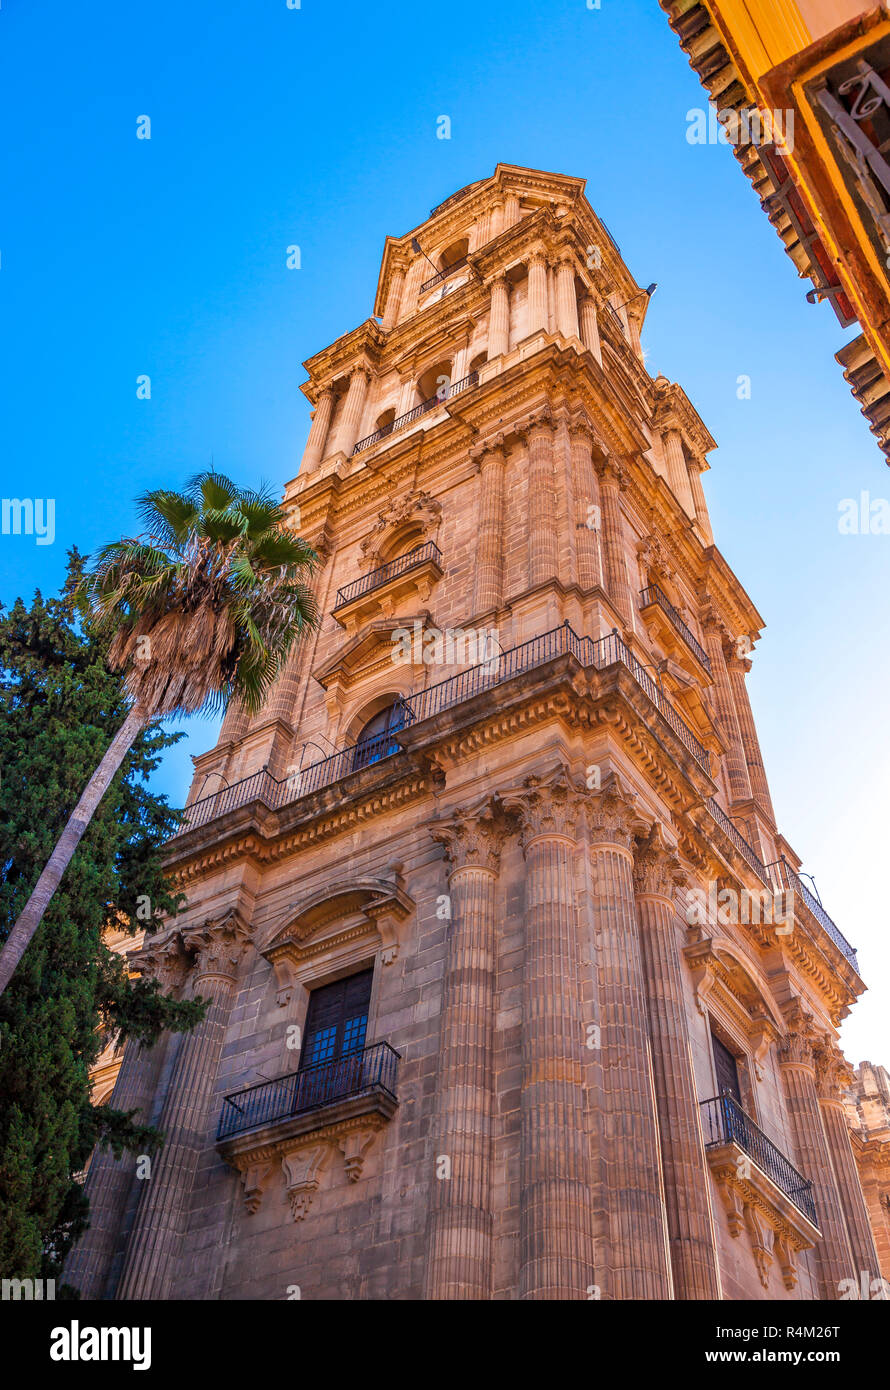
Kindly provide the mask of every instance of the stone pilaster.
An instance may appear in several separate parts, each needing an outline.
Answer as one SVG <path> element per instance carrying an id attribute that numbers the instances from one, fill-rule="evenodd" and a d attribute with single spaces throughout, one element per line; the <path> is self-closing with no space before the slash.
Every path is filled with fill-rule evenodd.
<path id="1" fill-rule="evenodd" d="M 514 225 L 520 220 L 520 201 L 518 195 L 514 194 L 507 194 L 505 199 L 504 210 L 504 228 L 505 230 Z"/>
<path id="2" fill-rule="evenodd" d="M 125 1151 L 118 1160 L 111 1151 L 103 1148 L 94 1154 L 86 1180 L 85 1191 L 90 1203 L 90 1226 L 71 1251 L 65 1265 L 64 1280 L 79 1290 L 83 1300 L 99 1299 L 112 1296 L 108 1283 L 135 1174 L 136 1156 Z M 134 1112 L 136 1123 L 146 1124 L 171 1035 L 164 1033 L 153 1048 L 145 1047 L 133 1039 L 128 1040 L 109 1105 L 116 1110 Z M 158 980 L 164 994 L 181 986 L 187 964 L 177 933 L 160 943 L 148 945 L 130 959 L 130 966 Z"/>
<path id="3" fill-rule="evenodd" d="M 570 428 L 570 440 L 573 493 L 575 505 L 575 548 L 577 568 L 577 582 L 581 588 L 587 590 L 597 585 L 604 586 L 600 540 L 602 525 L 602 509 L 599 484 L 593 464 L 592 441 L 590 431 L 582 424 Z"/>
<path id="4" fill-rule="evenodd" d="M 677 942 L 677 917 L 674 899 L 675 887 L 686 880 L 675 855 L 667 848 L 661 828 L 656 824 L 636 850 L 634 877 L 660 1139 L 669 1243 L 675 1295 L 680 1300 L 717 1299 L 721 1298 L 715 1235 L 709 1201 L 708 1167 L 705 1160 Z"/>
<path id="5" fill-rule="evenodd" d="M 478 614 L 498 609 L 502 600 L 503 572 L 503 523 L 505 456 L 502 442 L 498 440 L 478 448 L 477 459 L 479 475 L 479 503 L 476 560 L 474 609 Z"/>
<path id="6" fill-rule="evenodd" d="M 553 470 L 553 422 L 546 413 L 530 424 L 527 430 L 528 464 L 528 580 L 531 587 L 554 577 L 557 572 L 557 541 Z"/>
<path id="7" fill-rule="evenodd" d="M 592 1190 L 582 1054 L 585 1038 L 578 971 L 578 933 L 573 870 L 578 822 L 584 799 L 561 767 L 546 778 L 529 776 L 522 791 L 505 803 L 519 818 L 525 863 L 526 931 L 523 1018 L 521 1122 L 520 1257 L 519 1297 L 523 1299 L 586 1299 L 595 1279 Z"/>
<path id="8" fill-rule="evenodd" d="M 842 1089 L 852 1084 L 853 1072 L 837 1048 L 826 1043 L 815 1051 L 817 1093 L 833 1169 L 853 1258 L 857 1282 L 861 1281 L 861 1273 L 866 1272 L 872 1280 L 880 1276 L 879 1260 L 858 1172 L 852 1148 Z"/>
<path id="9" fill-rule="evenodd" d="M 426 1297 L 437 1300 L 490 1298 L 492 1290 L 492 1217 L 490 1184 L 495 1002 L 495 937 L 497 918 L 496 890 L 501 848 L 508 830 L 503 819 L 486 806 L 475 810 L 459 810 L 450 821 L 431 826 L 432 837 L 444 846 L 449 863 L 450 920 L 442 1015 L 435 1141 L 437 1173 L 432 1185 L 430 1244 Z M 442 1159 L 448 1159 L 449 1173 L 442 1177 L 437 1169 Z"/>
<path id="10" fill-rule="evenodd" d="M 604 1293 L 614 1299 L 663 1299 L 671 1297 L 671 1282 L 647 1021 L 647 1008 L 633 882 L 633 843 L 641 826 L 632 800 L 613 773 L 609 775 L 599 792 L 589 796 L 588 809 L 594 891 L 595 936 L 600 986 L 602 1064 L 604 1083 L 603 1148 L 602 1173 L 609 1210 L 610 1270 Z"/>
<path id="11" fill-rule="evenodd" d="M 593 355 L 601 367 L 602 365 L 602 352 L 598 325 L 596 305 L 592 296 L 588 295 L 580 301 L 580 334 L 583 344 Z"/>
<path id="12" fill-rule="evenodd" d="M 751 670 L 751 662 L 745 658 L 730 656 L 727 661 L 727 666 L 744 756 L 748 771 L 751 790 L 755 798 L 774 823 L 775 819 L 761 751 L 749 699 L 745 675 Z"/>
<path id="13" fill-rule="evenodd" d="M 565 337 L 579 337 L 578 305 L 575 289 L 575 270 L 571 259 L 567 258 L 558 263 L 556 274 L 556 296 L 557 318 L 559 332 Z"/>
<path id="14" fill-rule="evenodd" d="M 393 328 L 398 322 L 405 282 L 406 271 L 404 266 L 396 266 L 393 270 L 387 296 L 384 314 L 381 323 L 382 328 L 386 330 Z"/>
<path id="15" fill-rule="evenodd" d="M 204 1021 L 181 1040 L 159 1124 L 166 1140 L 154 1161 L 152 1175 L 145 1183 L 127 1250 L 117 1298 L 124 1299 L 163 1299 L 169 1296 L 171 1272 L 181 1245 L 185 1215 L 201 1150 L 210 1142 L 213 1118 L 210 1109 L 226 1028 L 248 932 L 235 913 L 231 911 L 219 920 L 183 931 L 184 946 L 196 956 L 190 988 L 192 996 L 208 1001 Z"/>
<path id="16" fill-rule="evenodd" d="M 596 468 L 599 479 L 602 511 L 602 547 L 606 582 L 605 588 L 625 624 L 629 626 L 631 621 L 632 603 L 624 552 L 623 520 L 619 493 L 625 481 L 624 471 L 614 458 L 607 456 L 598 460 Z"/>
<path id="17" fill-rule="evenodd" d="M 680 431 L 675 428 L 666 428 L 663 433 L 664 453 L 670 487 L 679 503 L 690 516 L 694 516 L 695 512 L 688 469 Z"/>
<path id="18" fill-rule="evenodd" d="M 713 683 L 713 693 L 717 715 L 727 744 L 725 759 L 732 802 L 749 801 L 752 795 L 747 762 L 725 655 L 724 644 L 728 639 L 726 632 L 713 614 L 705 615 L 703 630 L 705 647 L 710 660 Z"/>
<path id="19" fill-rule="evenodd" d="M 509 347 L 510 316 L 509 295 L 509 288 L 505 275 L 498 275 L 492 280 L 490 288 L 490 312 L 488 342 L 488 360 L 492 359 L 507 352 Z"/>
<path id="20" fill-rule="evenodd" d="M 361 366 L 354 369 L 350 377 L 349 385 L 338 423 L 336 435 L 336 448 L 331 452 L 341 452 L 350 457 L 358 439 L 371 375 L 365 367 Z"/>
<path id="21" fill-rule="evenodd" d="M 688 472 L 696 523 L 706 545 L 713 545 L 713 534 L 700 474 L 707 465 L 701 459 L 689 459 L 688 464 Z"/>
<path id="22" fill-rule="evenodd" d="M 315 409 L 302 461 L 301 470 L 305 475 L 314 471 L 326 456 L 326 449 L 335 396 L 332 388 L 327 387 L 320 393 Z"/>
<path id="23" fill-rule="evenodd" d="M 797 1167 L 805 1178 L 812 1181 L 817 1223 L 822 1234 L 814 1247 L 821 1298 L 834 1301 L 840 1297 L 842 1280 L 857 1278 L 840 1196 L 832 1164 L 816 1088 L 815 1037 L 811 1021 L 798 1004 L 789 1013 L 787 1034 L 779 1042 L 777 1051 L 780 1070 L 796 1141 Z"/>
<path id="24" fill-rule="evenodd" d="M 548 329 L 548 267 L 544 255 L 536 251 L 530 256 L 528 264 L 528 328 L 530 334 Z"/>

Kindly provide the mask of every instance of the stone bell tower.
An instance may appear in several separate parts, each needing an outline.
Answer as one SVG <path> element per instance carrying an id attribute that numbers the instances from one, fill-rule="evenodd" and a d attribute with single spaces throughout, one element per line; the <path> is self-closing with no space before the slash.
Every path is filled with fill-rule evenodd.
<path id="1" fill-rule="evenodd" d="M 314 418 L 299 471 L 285 493 L 291 523 L 318 549 L 321 626 L 298 650 L 258 718 L 230 708 L 216 747 L 197 758 L 187 820 L 168 853 L 190 905 L 139 957 L 172 991 L 212 1001 L 204 1025 L 147 1053 L 127 1047 L 115 1094 L 161 1126 L 168 1139 L 149 1180 L 99 1154 L 88 1177 L 95 1218 L 66 1275 L 92 1297 L 289 1298 L 574 1299 L 837 1298 L 860 1269 L 879 1270 L 844 1115 L 838 1025 L 863 988 L 853 950 L 801 876 L 799 860 L 777 827 L 745 683 L 762 619 L 714 543 L 701 479 L 715 444 L 681 387 L 647 372 L 639 339 L 649 302 L 575 178 L 502 165 L 441 203 L 418 228 L 385 243 L 373 315 L 305 363 Z"/>

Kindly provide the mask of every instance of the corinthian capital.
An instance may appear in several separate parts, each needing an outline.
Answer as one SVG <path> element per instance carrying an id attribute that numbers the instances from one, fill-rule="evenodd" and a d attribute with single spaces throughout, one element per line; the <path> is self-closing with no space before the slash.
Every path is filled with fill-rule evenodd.
<path id="1" fill-rule="evenodd" d="M 465 868 L 483 868 L 495 874 L 499 871 L 501 851 L 510 829 L 507 819 L 493 798 L 475 808 L 458 808 L 450 819 L 430 825 L 430 834 L 435 841 L 443 845 L 452 873 Z"/>
<path id="2" fill-rule="evenodd" d="M 826 1039 L 814 1048 L 814 1057 L 816 1069 L 816 1081 L 818 1096 L 822 1099 L 841 1102 L 854 1081 L 854 1072 L 840 1050 L 830 1039 Z"/>
<path id="3" fill-rule="evenodd" d="M 583 813 L 588 794 L 583 785 L 575 782 L 565 765 L 560 764 L 547 774 L 532 774 L 524 779 L 521 790 L 505 795 L 504 804 L 516 818 L 520 829 L 520 840 L 524 853 L 532 841 L 541 836 L 558 836 L 575 839 L 578 821 Z"/>
<path id="4" fill-rule="evenodd" d="M 157 980 L 162 993 L 173 993 L 183 985 L 191 964 L 191 958 L 184 948 L 181 933 L 177 930 L 162 939 L 157 940 L 147 937 L 139 951 L 130 956 L 128 964 L 145 978 Z"/>
<path id="5" fill-rule="evenodd" d="M 800 1065 L 815 1069 L 815 1052 L 821 1040 L 815 1028 L 812 1014 L 803 1007 L 799 1000 L 795 1000 L 784 1012 L 787 1028 L 785 1035 L 778 1041 L 777 1052 L 780 1065 Z"/>
<path id="6" fill-rule="evenodd" d="M 610 773 L 604 781 L 599 792 L 589 795 L 586 808 L 592 844 L 611 843 L 628 849 L 632 848 L 636 835 L 645 828 L 636 806 L 635 798 L 622 785 L 615 773 Z"/>
<path id="7" fill-rule="evenodd" d="M 638 842 L 635 854 L 633 876 L 635 891 L 638 896 L 658 896 L 672 900 L 675 888 L 686 881 L 686 875 L 681 866 L 678 858 L 666 841 L 661 825 L 656 821 L 644 840 Z"/>
<path id="8" fill-rule="evenodd" d="M 194 977 L 195 982 L 208 977 L 216 977 L 234 981 L 249 938 L 248 930 L 236 910 L 232 909 L 216 919 L 209 919 L 204 923 L 185 930 L 183 936 L 185 949 L 193 954 L 195 960 Z"/>

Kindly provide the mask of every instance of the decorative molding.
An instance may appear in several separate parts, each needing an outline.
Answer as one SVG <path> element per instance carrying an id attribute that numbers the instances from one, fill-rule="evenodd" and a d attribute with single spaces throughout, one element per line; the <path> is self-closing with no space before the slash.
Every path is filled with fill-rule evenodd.
<path id="1" fill-rule="evenodd" d="M 633 875 L 635 891 L 638 896 L 658 896 L 666 899 L 673 904 L 676 888 L 687 882 L 687 875 L 681 865 L 673 847 L 666 840 L 664 829 L 659 822 L 654 822 L 645 839 L 638 841 L 635 853 Z"/>
<path id="2" fill-rule="evenodd" d="M 331 1151 L 327 1143 L 316 1144 L 283 1154 L 281 1161 L 294 1221 L 303 1220 L 309 1211 L 313 1197 L 319 1186 L 321 1175 Z"/>
<path id="3" fill-rule="evenodd" d="M 432 822 L 429 827 L 431 837 L 444 848 L 451 875 L 467 867 L 479 867 L 497 875 L 500 865 L 501 852 L 510 830 L 510 825 L 498 798 L 488 797 L 476 807 L 457 807 L 448 820 Z"/>

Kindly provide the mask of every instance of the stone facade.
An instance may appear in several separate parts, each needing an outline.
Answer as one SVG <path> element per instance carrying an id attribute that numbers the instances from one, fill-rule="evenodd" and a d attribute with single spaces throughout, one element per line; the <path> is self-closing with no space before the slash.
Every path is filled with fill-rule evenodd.
<path id="1" fill-rule="evenodd" d="M 417 230 L 386 242 L 373 317 L 306 363 L 314 417 L 299 475 L 285 492 L 292 523 L 318 548 L 321 627 L 297 652 L 258 719 L 230 708 L 215 748 L 197 758 L 188 822 L 170 846 L 169 863 L 190 901 L 186 914 L 143 946 L 138 962 L 178 994 L 210 1001 L 203 1025 L 148 1052 L 127 1048 L 114 1098 L 162 1127 L 167 1139 L 147 1178 L 101 1154 L 88 1175 L 95 1223 L 72 1256 L 66 1276 L 92 1297 L 222 1299 L 833 1299 L 842 1280 L 878 1266 L 842 1103 L 846 1076 L 837 1027 L 863 988 L 852 949 L 797 876 L 798 859 L 777 829 L 744 681 L 762 619 L 713 542 L 701 480 L 713 441 L 680 387 L 646 372 L 639 339 L 647 302 L 576 179 L 502 165 L 440 206 Z M 371 977 L 358 1044 L 319 1053 L 321 989 Z"/>

